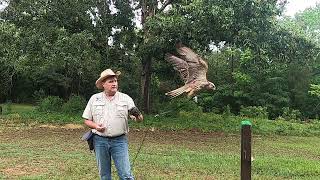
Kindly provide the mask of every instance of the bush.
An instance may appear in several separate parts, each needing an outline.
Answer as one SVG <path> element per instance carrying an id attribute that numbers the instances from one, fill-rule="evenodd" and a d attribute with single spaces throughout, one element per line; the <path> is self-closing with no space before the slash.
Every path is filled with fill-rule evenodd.
<path id="1" fill-rule="evenodd" d="M 43 89 L 42 89 L 35 91 L 33 94 L 34 102 L 38 104 L 39 104 L 41 100 L 42 100 L 46 97 L 45 93 Z"/>
<path id="2" fill-rule="evenodd" d="M 202 114 L 202 107 L 197 104 L 193 99 L 183 98 L 175 98 L 177 99 L 173 99 L 166 103 L 163 103 L 160 108 L 162 110 L 159 112 L 159 115 L 169 117 L 175 117 L 179 116 L 179 112 L 183 111 L 184 112 L 201 112 Z"/>
<path id="3" fill-rule="evenodd" d="M 86 105 L 86 101 L 84 97 L 76 95 L 72 95 L 72 97 L 71 95 L 69 99 L 63 106 L 63 112 L 70 114 L 74 114 L 81 113 L 84 109 Z"/>
<path id="4" fill-rule="evenodd" d="M 283 112 L 281 116 L 283 118 L 288 121 L 293 120 L 301 120 L 301 112 L 299 110 L 291 109 L 289 107 L 285 107 L 281 110 L 283 110 Z"/>
<path id="5" fill-rule="evenodd" d="M 231 116 L 233 116 L 233 113 L 231 112 L 231 108 L 229 104 L 228 105 L 223 107 L 223 113 L 222 114 L 224 118 Z"/>
<path id="6" fill-rule="evenodd" d="M 9 114 L 12 112 L 12 101 L 8 101 L 6 104 L 6 113 Z"/>
<path id="7" fill-rule="evenodd" d="M 57 112 L 61 111 L 62 106 L 63 104 L 63 100 L 60 98 L 56 96 L 49 96 L 45 98 L 39 101 L 39 102 L 37 110 L 41 112 Z"/>
<path id="8" fill-rule="evenodd" d="M 254 118 L 263 118 L 267 119 L 268 117 L 267 107 L 257 106 L 251 106 L 245 107 L 241 106 L 240 113 L 241 116 L 244 116 Z"/>
<path id="9" fill-rule="evenodd" d="M 199 106 L 201 106 L 204 112 L 220 112 L 220 110 L 215 107 L 215 103 L 216 103 L 213 95 L 208 93 L 200 93 L 202 94 L 198 95 L 198 102 Z"/>
<path id="10" fill-rule="evenodd" d="M 3 114 L 8 114 L 12 113 L 12 102 L 11 101 L 7 101 L 6 104 L 4 104 L 2 111 Z"/>

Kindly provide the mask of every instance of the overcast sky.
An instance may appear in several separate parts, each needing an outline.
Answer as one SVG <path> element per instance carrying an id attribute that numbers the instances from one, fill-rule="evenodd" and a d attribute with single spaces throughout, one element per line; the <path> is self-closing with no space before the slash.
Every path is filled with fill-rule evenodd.
<path id="1" fill-rule="evenodd" d="M 286 6 L 286 10 L 284 14 L 288 16 L 294 16 L 294 14 L 300 11 L 302 11 L 307 8 L 316 6 L 316 4 L 320 4 L 320 0 L 288 0 L 289 3 Z"/>
<path id="2" fill-rule="evenodd" d="M 320 0 L 288 0 L 289 3 L 288 3 L 286 8 L 285 15 L 292 16 L 296 13 L 305 9 L 309 7 L 312 7 L 316 5 L 317 3 L 320 4 Z M 0 4 L 0 10 L 4 8 L 4 6 Z"/>

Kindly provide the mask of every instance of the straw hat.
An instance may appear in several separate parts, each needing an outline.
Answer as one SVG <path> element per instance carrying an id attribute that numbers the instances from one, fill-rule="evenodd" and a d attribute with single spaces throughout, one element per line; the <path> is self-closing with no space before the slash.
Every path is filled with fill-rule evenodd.
<path id="1" fill-rule="evenodd" d="M 104 70 L 101 74 L 99 78 L 96 82 L 96 87 L 99 89 L 103 89 L 103 85 L 102 84 L 105 79 L 111 76 L 115 76 L 117 77 L 122 73 L 119 71 L 118 70 L 115 74 L 111 69 L 107 69 L 105 70 Z"/>

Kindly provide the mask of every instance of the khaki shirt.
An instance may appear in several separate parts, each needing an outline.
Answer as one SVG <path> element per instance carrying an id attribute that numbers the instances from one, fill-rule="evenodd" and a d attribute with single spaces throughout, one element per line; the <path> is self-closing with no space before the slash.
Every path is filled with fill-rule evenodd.
<path id="1" fill-rule="evenodd" d="M 114 136 L 118 136 L 122 134 L 126 134 L 129 132 L 128 121 L 128 110 L 135 107 L 134 100 L 133 102 L 132 98 L 125 94 L 118 91 L 111 100 L 107 99 L 107 98 L 104 92 L 102 92 L 93 95 L 90 99 L 83 113 L 82 117 L 89 120 L 93 120 L 96 123 L 101 123 L 107 129 L 102 133 L 92 128 L 92 132 L 102 136 L 112 137 Z"/>

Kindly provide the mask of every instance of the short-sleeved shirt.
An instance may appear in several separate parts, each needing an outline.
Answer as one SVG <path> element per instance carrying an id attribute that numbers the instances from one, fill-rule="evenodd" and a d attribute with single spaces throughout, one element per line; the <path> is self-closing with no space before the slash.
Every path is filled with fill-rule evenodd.
<path id="1" fill-rule="evenodd" d="M 101 136 L 111 137 L 118 136 L 123 134 L 127 134 L 129 132 L 128 121 L 128 110 L 136 106 L 135 105 L 131 97 L 126 94 L 119 92 L 117 92 L 111 100 L 107 99 L 107 98 L 104 92 L 102 92 L 93 95 L 90 99 L 83 113 L 82 117 L 86 119 L 91 120 L 96 123 L 101 123 L 105 127 L 105 131 L 102 133 L 94 129 L 91 131 Z"/>

